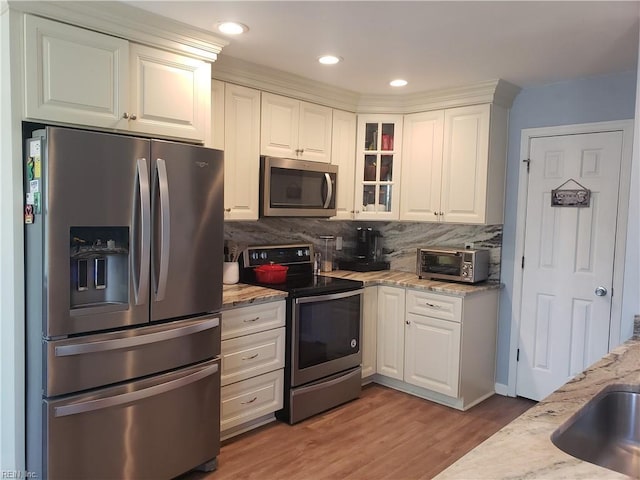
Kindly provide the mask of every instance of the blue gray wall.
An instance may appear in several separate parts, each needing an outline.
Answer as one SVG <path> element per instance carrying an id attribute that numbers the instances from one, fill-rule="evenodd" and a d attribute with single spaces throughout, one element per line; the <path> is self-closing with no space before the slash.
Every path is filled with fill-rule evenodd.
<path id="1" fill-rule="evenodd" d="M 511 312 L 514 272 L 515 238 L 519 172 L 521 163 L 520 153 L 521 129 L 629 119 L 633 119 L 635 114 L 636 71 L 629 71 L 624 73 L 587 78 L 523 89 L 515 99 L 510 114 L 505 220 L 503 231 L 503 240 L 501 269 L 501 280 L 506 286 L 501 295 L 500 314 L 498 333 L 498 354 L 496 379 L 497 383 L 507 384 L 509 363 L 508 359 L 511 329 Z"/>

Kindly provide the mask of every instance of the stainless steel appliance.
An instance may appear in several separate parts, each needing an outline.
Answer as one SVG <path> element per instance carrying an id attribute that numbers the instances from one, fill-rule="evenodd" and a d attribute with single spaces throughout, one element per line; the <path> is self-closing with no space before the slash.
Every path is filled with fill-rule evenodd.
<path id="1" fill-rule="evenodd" d="M 299 216 L 310 217 L 328 217 L 336 215 L 335 195 L 337 182 L 338 166 L 315 162 L 271 157 L 261 157 L 260 206 L 260 216 L 293 217 Z"/>
<path id="2" fill-rule="evenodd" d="M 454 281 L 469 283 L 477 283 L 487 279 L 489 270 L 489 251 L 485 249 L 459 249 L 446 247 L 417 248 L 417 275 L 422 279 L 430 279 Z"/>
<path id="3" fill-rule="evenodd" d="M 287 291 L 287 344 L 286 348 L 284 408 L 276 413 L 277 417 L 292 424 L 338 405 L 359 397 L 361 389 L 361 343 L 363 282 L 312 274 L 313 247 L 310 243 L 279 246 L 253 246 L 245 250 L 242 257 L 241 282 L 257 284 L 253 270 L 257 266 L 274 262 L 288 266 L 286 282 L 277 285 L 269 284 L 264 286 Z"/>
<path id="4" fill-rule="evenodd" d="M 356 230 L 356 244 L 353 258 L 344 259 L 338 262 L 341 269 L 356 271 L 371 271 L 388 270 L 390 266 L 389 262 L 383 259 L 382 244 L 383 246 L 382 236 L 379 231 L 368 227 L 358 227 Z"/>
<path id="5" fill-rule="evenodd" d="M 26 253 L 27 379 L 27 469 L 42 478 L 171 478 L 199 466 L 212 469 L 219 451 L 220 361 L 221 256 L 223 251 L 223 152 L 186 144 L 64 128 L 25 124 Z"/>

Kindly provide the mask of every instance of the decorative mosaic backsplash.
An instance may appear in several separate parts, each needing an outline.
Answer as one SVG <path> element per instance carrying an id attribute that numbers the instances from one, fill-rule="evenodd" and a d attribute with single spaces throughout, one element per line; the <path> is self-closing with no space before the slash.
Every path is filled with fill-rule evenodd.
<path id="1" fill-rule="evenodd" d="M 385 259 L 391 263 L 391 269 L 408 272 L 415 272 L 416 252 L 417 247 L 434 246 L 443 246 L 464 247 L 465 242 L 473 242 L 476 248 L 486 248 L 491 251 L 490 280 L 500 280 L 500 261 L 502 237 L 502 225 L 474 225 L 440 224 L 409 222 L 370 222 L 334 221 L 323 219 L 301 218 L 263 218 L 257 221 L 237 222 L 225 222 L 225 239 L 248 245 L 268 245 L 298 243 L 313 243 L 317 250 L 325 243 L 318 237 L 325 235 L 341 236 L 343 240 L 343 250 L 336 252 L 337 258 L 349 256 L 355 247 L 355 232 L 357 227 L 370 227 L 378 230 L 382 234 Z"/>

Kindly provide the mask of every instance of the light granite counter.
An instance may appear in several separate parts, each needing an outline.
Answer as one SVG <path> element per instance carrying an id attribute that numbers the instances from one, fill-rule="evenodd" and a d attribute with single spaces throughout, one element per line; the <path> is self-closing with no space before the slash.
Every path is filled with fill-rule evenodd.
<path id="1" fill-rule="evenodd" d="M 357 272 L 342 270 L 337 270 L 330 272 L 323 272 L 321 275 L 358 280 L 363 282 L 365 286 L 385 285 L 410 288 L 430 291 L 452 295 L 464 296 L 489 290 L 493 290 L 502 288 L 501 284 L 497 282 L 482 282 L 475 285 L 442 281 L 419 279 L 415 273 L 411 273 L 393 270 L 388 270 L 368 272 Z"/>
<path id="2" fill-rule="evenodd" d="M 287 292 L 256 286 L 239 283 L 232 285 L 223 285 L 223 301 L 222 308 L 225 309 L 267 301 L 273 301 L 285 299 L 287 296 Z"/>
<path id="3" fill-rule="evenodd" d="M 599 361 L 492 436 L 437 476 L 438 480 L 453 479 L 624 479 L 629 477 L 570 456 L 554 446 L 550 439 L 551 434 L 606 386 L 612 384 L 640 384 L 640 338 L 634 337 L 608 354 Z"/>

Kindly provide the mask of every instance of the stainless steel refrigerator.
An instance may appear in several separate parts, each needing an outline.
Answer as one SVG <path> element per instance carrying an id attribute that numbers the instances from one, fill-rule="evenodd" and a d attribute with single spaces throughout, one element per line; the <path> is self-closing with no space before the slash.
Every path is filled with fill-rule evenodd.
<path id="1" fill-rule="evenodd" d="M 223 201 L 223 152 L 189 144 L 48 126 L 25 135 L 25 199 L 27 355 L 27 468 L 41 478 L 60 479 L 171 478 L 195 467 L 214 468 L 219 450 L 220 400 L 220 310 L 222 301 Z"/>

